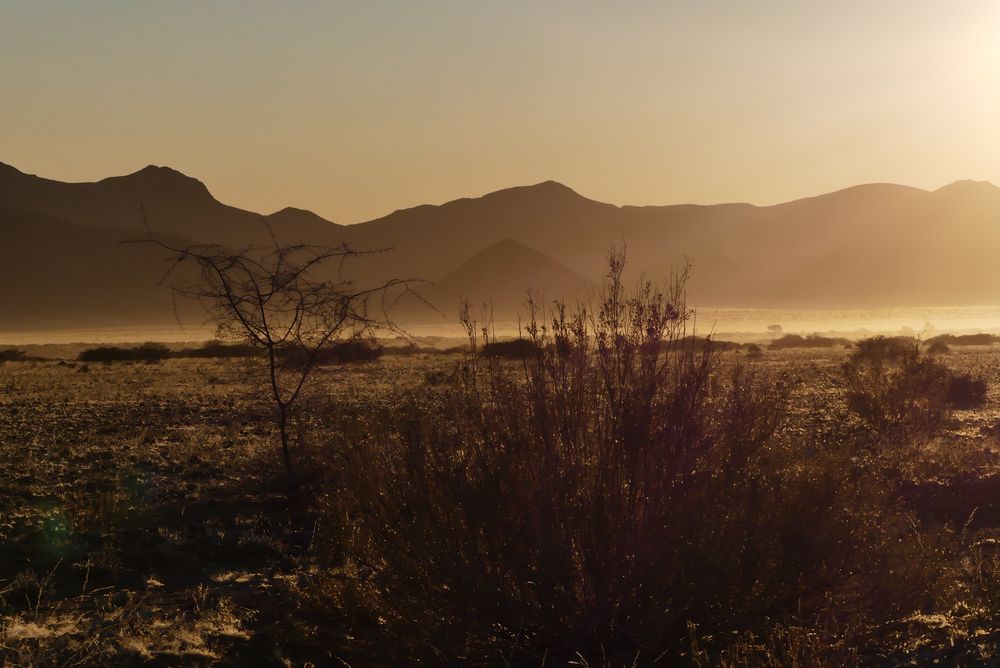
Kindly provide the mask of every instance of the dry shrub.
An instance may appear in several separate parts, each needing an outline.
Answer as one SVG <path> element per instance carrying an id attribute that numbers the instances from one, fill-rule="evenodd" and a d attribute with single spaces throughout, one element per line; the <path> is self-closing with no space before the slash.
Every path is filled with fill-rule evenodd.
<path id="1" fill-rule="evenodd" d="M 952 374 L 949 369 L 926 355 L 922 355 L 917 342 L 904 338 L 878 336 L 857 342 L 852 353 L 843 366 L 849 406 L 878 438 L 901 438 L 920 432 L 927 433 L 939 428 L 947 416 L 948 406 L 948 392 Z"/>
<path id="2" fill-rule="evenodd" d="M 943 425 L 953 408 L 974 408 L 984 405 L 987 388 L 984 380 L 965 374 L 958 374 L 934 359 L 930 351 L 922 353 L 918 343 L 910 338 L 877 336 L 857 342 L 852 353 L 842 366 L 847 388 L 847 403 L 880 441 L 909 439 L 917 435 L 933 433 Z"/>
<path id="3" fill-rule="evenodd" d="M 985 381 L 980 378 L 975 378 L 968 374 L 957 374 L 952 377 L 949 384 L 947 395 L 948 404 L 953 407 L 963 409 L 979 408 L 985 404 L 987 387 Z"/>
<path id="4" fill-rule="evenodd" d="M 911 526 L 894 509 L 894 499 L 877 480 L 862 477 L 855 459 L 835 448 L 782 435 L 789 384 L 738 366 L 724 369 L 710 346 L 697 351 L 685 337 L 684 276 L 663 292 L 647 284 L 630 293 L 621 284 L 623 257 L 614 254 L 598 310 L 557 308 L 545 325 L 533 307 L 527 332 L 536 352 L 515 363 L 477 355 L 476 325 L 468 318 L 473 352 L 453 383 L 401 404 L 391 425 L 378 436 L 360 439 L 344 464 L 338 516 L 346 517 L 345 552 L 372 577 L 351 585 L 341 603 L 349 617 L 377 624 L 380 651 L 396 660 L 456 663 L 565 661 L 575 657 L 622 661 L 685 655 L 689 621 L 709 633 L 769 627 L 774 620 L 848 611 L 856 617 L 881 619 L 924 602 L 935 577 L 930 557 L 913 545 Z"/>
<path id="5" fill-rule="evenodd" d="M 946 342 L 942 340 L 932 340 L 928 342 L 927 349 L 927 354 L 947 354 L 951 352 L 950 348 Z"/>

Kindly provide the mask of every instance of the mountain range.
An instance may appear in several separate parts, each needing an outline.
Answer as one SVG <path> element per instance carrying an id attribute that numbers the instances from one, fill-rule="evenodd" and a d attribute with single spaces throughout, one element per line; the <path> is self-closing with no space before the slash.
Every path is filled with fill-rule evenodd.
<path id="1" fill-rule="evenodd" d="M 690 304 L 754 308 L 860 308 L 894 306 L 991 304 L 1000 302 L 1000 273 L 992 267 L 1000 244 L 1000 188 L 984 182 L 960 181 L 933 191 L 892 184 L 868 184 L 772 206 L 744 204 L 644 206 L 618 206 L 592 200 L 555 181 L 501 190 L 479 197 L 400 210 L 368 222 L 340 226 L 306 210 L 289 207 L 268 216 L 219 203 L 201 181 L 166 167 L 149 166 L 132 174 L 89 183 L 66 183 L 30 175 L 0 162 L 0 281 L 7 288 L 0 314 L 0 329 L 169 323 L 176 318 L 199 318 L 193 306 L 173 300 L 162 254 L 148 246 L 118 243 L 152 233 L 180 244 L 219 244 L 234 248 L 269 242 L 272 232 L 282 243 L 347 244 L 358 250 L 383 250 L 351 262 L 348 275 L 361 285 L 397 278 L 424 279 L 418 290 L 437 310 L 412 302 L 399 305 L 395 314 L 404 323 L 453 321 L 458 302 L 490 303 L 497 319 L 513 319 L 530 287 L 545 299 L 576 298 L 600 282 L 610 246 L 626 246 L 630 281 L 642 276 L 658 281 L 691 260 Z"/>

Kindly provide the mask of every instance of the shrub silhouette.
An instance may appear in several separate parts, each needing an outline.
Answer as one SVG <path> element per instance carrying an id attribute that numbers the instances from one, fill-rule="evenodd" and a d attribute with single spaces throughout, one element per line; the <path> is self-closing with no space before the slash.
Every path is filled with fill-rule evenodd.
<path id="1" fill-rule="evenodd" d="M 902 435 L 919 431 L 932 431 L 940 426 L 947 414 L 949 389 L 953 374 L 948 368 L 921 354 L 919 346 L 913 339 L 879 336 L 856 342 L 853 352 L 843 365 L 843 373 L 846 381 L 848 405 L 878 437 Z"/>
<path id="2" fill-rule="evenodd" d="M 536 354 L 540 351 L 536 342 L 532 340 L 523 338 L 518 338 L 513 340 L 501 341 L 492 340 L 483 345 L 481 354 L 486 357 L 495 357 L 507 359 L 523 359 Z"/>
<path id="3" fill-rule="evenodd" d="M 951 378 L 947 393 L 947 401 L 949 405 L 956 408 L 967 409 L 980 407 L 985 404 L 987 387 L 985 381 L 967 374 L 961 374 Z"/>
<path id="4" fill-rule="evenodd" d="M 218 338 L 238 341 L 260 351 L 259 374 L 266 384 L 274 410 L 288 499 L 296 497 L 295 451 L 301 451 L 302 438 L 294 440 L 290 428 L 313 381 L 313 372 L 325 356 L 357 354 L 358 348 L 335 349 L 337 345 L 371 338 L 378 329 L 398 331 L 385 313 L 385 300 L 390 291 L 408 292 L 408 281 L 395 278 L 378 285 L 359 288 L 341 274 L 346 261 L 373 253 L 354 251 L 346 244 L 333 248 L 303 244 L 282 245 L 268 226 L 274 245 L 263 247 L 249 246 L 237 251 L 215 246 L 173 246 L 152 236 L 136 242 L 152 244 L 170 253 L 168 274 L 183 264 L 196 268 L 200 277 L 190 284 L 175 288 L 175 293 L 199 301 L 216 323 Z M 151 230 L 144 209 L 140 207 L 147 230 Z M 383 306 L 378 310 L 370 310 L 377 298 Z M 332 264 L 340 266 L 331 275 Z"/>
<path id="5" fill-rule="evenodd" d="M 4 349 L 0 351 L 0 362 L 13 361 L 23 361 L 27 360 L 27 355 L 26 351 L 14 349 Z"/>
<path id="6" fill-rule="evenodd" d="M 374 341 L 363 339 L 350 339 L 326 346 L 314 352 L 299 346 L 291 346 L 283 347 L 279 352 L 279 357 L 283 363 L 291 368 L 299 368 L 307 363 L 319 366 L 335 364 L 373 361 L 383 355 L 383 348 Z"/>
<path id="7" fill-rule="evenodd" d="M 883 486 L 859 475 L 851 459 L 824 447 L 809 459 L 798 454 L 799 443 L 782 432 L 789 384 L 778 378 L 763 379 L 741 367 L 722 368 L 710 346 L 697 351 L 683 334 L 688 313 L 683 300 L 683 276 L 664 292 L 647 284 L 630 293 L 621 285 L 622 256 L 614 255 L 598 308 L 573 312 L 559 306 L 546 320 L 533 308 L 527 331 L 536 353 L 517 364 L 481 354 L 477 323 L 467 319 L 472 351 L 460 371 L 436 391 L 428 386 L 395 409 L 382 433 L 357 440 L 340 470 L 347 471 L 330 517 L 345 518 L 345 548 L 353 563 L 369 565 L 373 577 L 350 590 L 351 614 L 383 620 L 384 650 L 403 662 L 454 656 L 471 665 L 501 657 L 528 665 L 604 656 L 606 665 L 628 664 L 637 653 L 680 657 L 690 620 L 709 633 L 770 616 L 816 616 L 832 599 L 880 588 L 887 597 L 865 601 L 866 610 L 914 605 L 914 595 L 894 585 L 917 559 L 900 564 L 897 546 L 910 545 L 882 517 L 890 503 Z M 926 579 L 908 578 L 906 584 L 923 596 Z"/>
<path id="8" fill-rule="evenodd" d="M 933 345 L 938 342 L 948 345 L 966 346 L 967 345 L 992 345 L 1000 341 L 1000 337 L 987 333 L 960 335 L 944 334 L 928 339 L 926 343 Z"/>
<path id="9" fill-rule="evenodd" d="M 803 336 L 795 334 L 789 334 L 776 339 L 770 343 L 770 347 L 775 349 L 788 348 L 829 348 L 849 344 L 849 340 L 842 338 L 833 338 L 816 335 Z"/>
<path id="10" fill-rule="evenodd" d="M 945 354 L 950 353 L 950 349 L 948 345 L 944 340 L 939 338 L 930 341 L 926 351 L 930 354 Z"/>
<path id="11" fill-rule="evenodd" d="M 709 348 L 714 351 L 719 352 L 723 352 L 737 350 L 742 347 L 740 344 L 730 341 L 719 340 L 706 336 L 696 336 L 692 335 L 684 338 L 681 344 L 692 347 L 697 351 L 701 351 L 705 348 Z"/>
<path id="12" fill-rule="evenodd" d="M 237 358 L 259 356 L 262 354 L 260 350 L 247 344 L 236 343 L 230 344 L 218 341 L 212 341 L 205 343 L 201 348 L 184 349 L 173 353 L 172 357 L 183 358 Z"/>
<path id="13" fill-rule="evenodd" d="M 374 340 L 362 339 L 355 339 L 342 342 L 332 346 L 321 356 L 321 363 L 342 363 L 374 361 L 383 355 L 384 348 Z"/>
<path id="14" fill-rule="evenodd" d="M 159 361 L 171 356 L 170 349 L 160 343 L 148 342 L 137 347 L 131 348 L 114 347 L 110 346 L 90 348 L 83 351 L 78 355 L 78 360 L 87 362 L 140 361 Z"/>

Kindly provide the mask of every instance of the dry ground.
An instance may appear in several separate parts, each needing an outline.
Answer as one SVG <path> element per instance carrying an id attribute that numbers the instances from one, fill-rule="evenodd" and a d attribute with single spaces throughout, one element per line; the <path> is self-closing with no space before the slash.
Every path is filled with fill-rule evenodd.
<path id="1" fill-rule="evenodd" d="M 299 660 L 328 658 L 322 648 L 337 640 L 319 637 L 296 613 L 298 579 L 308 575 L 309 552 L 316 528 L 289 520 L 268 406 L 249 379 L 245 362 L 233 360 L 171 360 L 154 364 L 131 363 L 95 364 L 53 361 L 0 363 L 0 651 L 17 665 L 74 657 L 83 665 L 98 661 L 142 662 L 159 657 L 168 666 L 180 661 L 277 664 L 289 653 Z M 320 403 L 335 401 L 338 408 L 384 400 L 393 390 L 423 381 L 424 374 L 448 362 L 439 356 L 416 356 L 319 370 L 315 395 Z M 320 420 L 309 427 L 308 442 L 323 448 L 325 427 Z"/>
<path id="2" fill-rule="evenodd" d="M 89 364 L 48 360 L 0 364 L 0 653 L 11 665 L 178 664 L 274 665 L 333 664 L 349 641 L 350 627 L 337 610 L 315 608 L 309 596 L 319 526 L 289 519 L 267 401 L 249 378 L 245 362 L 234 360 L 171 360 L 155 363 Z M 997 425 L 1000 421 L 1000 351 L 967 347 L 942 357 L 948 365 L 987 378 L 990 398 L 984 410 L 957 412 L 946 432 L 918 446 L 908 470 L 914 502 L 931 521 L 954 522 L 976 510 L 973 524 L 987 537 L 1000 520 L 1000 460 Z M 314 417 L 305 433 L 308 448 L 336 447 L 332 417 L 351 407 L 364 411 L 391 406 L 395 393 L 433 381 L 460 361 L 460 356 L 417 355 L 321 369 L 317 376 Z M 840 420 L 837 375 L 846 350 L 840 349 L 767 351 L 757 364 L 768 372 L 793 374 L 802 379 L 795 400 L 796 414 L 807 420 Z M 745 358 L 738 351 L 724 356 L 731 363 Z"/>

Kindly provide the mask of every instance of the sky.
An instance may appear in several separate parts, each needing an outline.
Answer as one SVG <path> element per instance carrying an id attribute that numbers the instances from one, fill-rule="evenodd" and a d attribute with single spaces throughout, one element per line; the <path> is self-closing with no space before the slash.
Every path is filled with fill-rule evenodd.
<path id="1" fill-rule="evenodd" d="M 486 0 L 314 2 L 205 1 L 0 0 L 0 160 L 27 172 L 61 180 L 86 181 L 133 172 L 148 164 L 167 165 L 203 180 L 220 201 L 266 214 L 287 206 L 305 207 L 339 223 L 361 222 L 406 207 L 476 195 L 511 186 L 555 179 L 594 199 L 620 204 L 745 201 L 766 205 L 866 182 L 894 182 L 932 189 L 963 178 L 1000 182 L 1000 3 L 993 0 L 766 1 L 671 0 L 626 2 Z"/>

